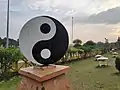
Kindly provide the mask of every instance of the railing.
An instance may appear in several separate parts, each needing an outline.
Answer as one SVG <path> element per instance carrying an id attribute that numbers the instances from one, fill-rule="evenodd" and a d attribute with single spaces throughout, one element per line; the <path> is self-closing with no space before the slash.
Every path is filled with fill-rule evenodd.
<path id="1" fill-rule="evenodd" d="M 81 60 L 87 58 L 95 56 L 97 54 L 102 54 L 102 52 L 96 52 L 82 53 L 80 54 L 76 52 L 77 53 L 67 53 L 55 64 L 60 64 L 73 61 L 77 60 Z M 32 64 L 26 60 L 21 60 L 18 62 L 13 64 L 14 71 L 16 68 L 16 70 L 20 70 L 20 68 L 23 68 L 28 67 L 34 65 Z M 17 64 L 17 65 L 16 66 L 16 64 Z"/>

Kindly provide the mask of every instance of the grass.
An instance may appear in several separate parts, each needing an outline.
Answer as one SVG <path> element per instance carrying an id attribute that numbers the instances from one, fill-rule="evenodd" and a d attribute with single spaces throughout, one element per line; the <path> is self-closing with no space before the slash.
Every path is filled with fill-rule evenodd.
<path id="1" fill-rule="evenodd" d="M 120 90 L 120 76 L 114 73 L 118 72 L 117 71 L 115 67 L 111 63 L 111 66 L 102 68 L 96 68 L 96 61 L 95 63 L 94 58 L 89 58 L 84 60 L 72 62 L 68 64 L 65 65 L 69 65 L 71 68 L 69 73 L 68 74 L 68 78 L 70 79 L 71 85 L 73 89 L 74 90 Z M 14 77 L 14 78 L 6 83 L 4 82 L 0 83 L 0 90 L 16 90 L 16 87 L 19 82 L 20 82 L 20 78 L 16 77 Z M 113 60 L 110 54 L 107 54 L 103 56 L 107 56 L 109 59 L 109 61 L 112 61 Z"/>
<path id="2" fill-rule="evenodd" d="M 21 80 L 20 77 L 15 77 L 10 80 L 6 82 L 0 82 L 0 90 L 18 90 L 16 89 L 18 84 L 19 84 L 20 80 Z"/>
<path id="3" fill-rule="evenodd" d="M 120 90 L 120 76 L 114 73 L 118 72 L 117 71 L 115 67 L 113 67 L 115 66 L 111 64 L 111 66 L 102 68 L 96 68 L 96 61 L 95 63 L 94 58 L 90 58 L 85 60 L 73 62 L 69 64 L 68 64 L 71 68 L 71 70 L 68 75 L 72 85 L 73 89 L 74 90 Z M 113 60 L 110 54 L 105 54 L 107 55 L 103 55 L 109 57 L 109 61 L 112 61 Z"/>

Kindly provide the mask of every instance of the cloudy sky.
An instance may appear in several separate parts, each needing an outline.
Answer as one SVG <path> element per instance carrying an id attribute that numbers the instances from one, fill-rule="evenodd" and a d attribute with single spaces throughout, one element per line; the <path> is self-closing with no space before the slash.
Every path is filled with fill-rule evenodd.
<path id="1" fill-rule="evenodd" d="M 49 15 L 61 21 L 65 26 L 69 34 L 69 35 L 71 39 L 71 32 L 72 28 L 71 26 L 72 18 L 73 15 L 74 19 L 74 39 L 78 38 L 82 40 L 84 42 L 88 40 L 100 41 L 104 41 L 104 38 L 108 38 L 110 42 L 116 40 L 119 35 L 120 37 L 120 0 L 10 0 L 10 32 L 9 34 L 10 38 L 17 39 L 18 39 L 19 35 L 19 33 L 23 25 L 29 20 L 34 17 L 42 15 Z M 6 33 L 6 14 L 7 0 L 0 0 L 0 37 L 5 37 Z"/>

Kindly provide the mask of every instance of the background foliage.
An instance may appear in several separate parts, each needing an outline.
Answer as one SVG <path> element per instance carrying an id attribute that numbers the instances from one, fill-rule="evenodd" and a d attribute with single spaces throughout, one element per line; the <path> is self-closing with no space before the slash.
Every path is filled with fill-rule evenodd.
<path id="1" fill-rule="evenodd" d="M 107 43 L 101 42 L 97 42 L 97 43 L 91 40 L 89 40 L 84 43 L 82 43 L 82 40 L 78 39 L 76 39 L 74 40 L 72 45 L 69 45 L 69 47 L 66 53 L 63 57 L 62 59 L 57 62 L 56 63 L 56 64 L 60 64 L 69 62 L 77 60 L 81 60 L 87 58 L 95 56 L 97 54 L 103 54 L 108 52 L 112 49 L 119 50 L 120 48 L 120 39 L 118 36 L 118 40 L 117 38 L 116 42 L 109 43 L 108 41 Z M 19 46 L 18 41 L 20 40 L 9 39 L 9 48 L 5 48 L 6 40 L 6 38 L 0 38 L 0 80 L 7 80 L 9 79 L 15 75 L 16 75 L 19 70 L 22 66 L 21 67 L 17 67 L 19 66 L 19 61 L 24 61 L 25 67 L 28 67 L 30 65 L 34 65 L 32 64 L 27 62 L 26 58 L 22 55 L 19 49 Z M 119 71 L 118 67 L 118 63 L 117 62 L 119 61 L 116 61 L 116 67 Z"/>

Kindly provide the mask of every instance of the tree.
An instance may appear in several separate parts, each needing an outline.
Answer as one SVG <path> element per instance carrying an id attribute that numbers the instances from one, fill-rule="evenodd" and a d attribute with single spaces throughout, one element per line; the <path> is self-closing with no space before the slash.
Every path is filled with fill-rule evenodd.
<path id="1" fill-rule="evenodd" d="M 71 47 L 68 48 L 68 52 L 71 53 L 75 53 L 79 50 L 77 49 L 76 48 L 71 46 Z"/>
<path id="2" fill-rule="evenodd" d="M 116 42 L 113 42 L 109 43 L 109 46 L 110 50 L 114 50 L 112 49 L 117 50 L 118 47 Z"/>
<path id="3" fill-rule="evenodd" d="M 19 39 L 17 39 L 17 43 L 19 47 Z"/>
<path id="4" fill-rule="evenodd" d="M 118 37 L 117 41 L 118 49 L 120 49 L 120 37 Z"/>
<path id="5" fill-rule="evenodd" d="M 84 57 L 82 58 L 87 58 L 87 54 L 88 54 L 93 50 L 88 46 L 81 46 L 80 49 L 82 49 L 84 52 Z"/>
<path id="6" fill-rule="evenodd" d="M 17 47 L 18 46 L 18 42 L 16 40 L 12 39 L 9 38 L 9 46 L 12 47 Z M 2 38 L 3 44 L 4 48 L 6 45 L 6 38 L 7 40 L 6 36 L 3 40 Z"/>
<path id="7" fill-rule="evenodd" d="M 117 41 L 120 42 L 120 37 L 118 37 Z"/>
<path id="8" fill-rule="evenodd" d="M 92 49 L 88 46 L 81 46 L 80 50 L 81 49 L 84 50 L 84 53 L 90 52 L 91 50 Z"/>
<path id="9" fill-rule="evenodd" d="M 96 44 L 94 41 L 91 40 L 87 41 L 85 44 L 84 42 L 84 47 L 86 45 L 95 46 Z"/>
<path id="10" fill-rule="evenodd" d="M 96 44 L 98 48 L 103 48 L 104 47 L 104 43 L 102 42 L 97 42 Z"/>
<path id="11" fill-rule="evenodd" d="M 74 45 L 75 48 L 79 48 L 81 46 L 82 42 L 80 39 L 76 39 L 73 41 Z"/>
<path id="12" fill-rule="evenodd" d="M 3 43 L 1 36 L 0 39 L 0 46 L 4 44 Z"/>

